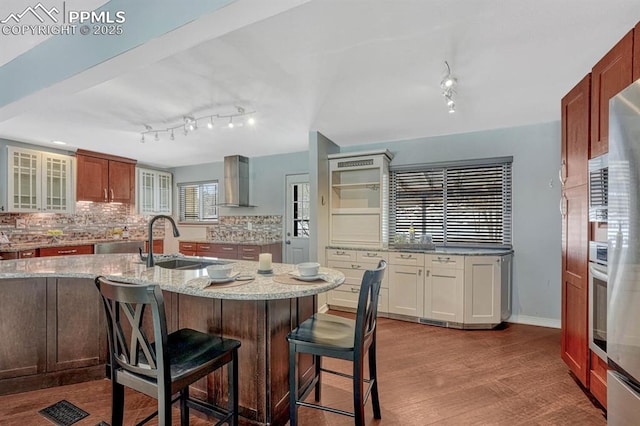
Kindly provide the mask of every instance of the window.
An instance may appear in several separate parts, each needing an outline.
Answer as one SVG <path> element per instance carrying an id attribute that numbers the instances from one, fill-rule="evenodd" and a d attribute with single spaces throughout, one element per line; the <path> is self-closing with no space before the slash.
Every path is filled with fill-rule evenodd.
<path id="1" fill-rule="evenodd" d="M 397 241 L 396 235 L 409 234 L 409 230 L 412 226 L 417 236 L 430 233 L 434 243 L 442 245 L 473 246 L 511 246 L 511 218 L 512 206 L 511 187 L 511 173 L 512 157 L 442 164 L 423 165 L 391 170 L 391 208 L 390 241 Z"/>
<path id="2" fill-rule="evenodd" d="M 218 217 L 218 210 L 216 206 L 218 202 L 218 181 L 207 181 L 209 182 L 187 183 L 178 184 L 179 196 L 179 222 L 208 222 L 217 221 Z"/>
<path id="3" fill-rule="evenodd" d="M 309 183 L 299 183 L 291 185 L 292 195 L 292 208 L 293 212 L 292 216 L 293 224 L 292 228 L 294 237 L 309 238 L 310 199 L 310 187 Z"/>

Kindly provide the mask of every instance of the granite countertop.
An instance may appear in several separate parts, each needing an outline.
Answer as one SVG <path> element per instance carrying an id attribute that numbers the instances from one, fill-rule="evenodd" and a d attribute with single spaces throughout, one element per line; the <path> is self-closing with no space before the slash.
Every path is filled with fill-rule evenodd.
<path id="1" fill-rule="evenodd" d="M 75 240 L 63 240 L 48 242 L 20 243 L 14 243 L 0 244 L 0 252 L 14 252 L 39 248 L 60 247 L 66 246 L 89 245 L 93 245 L 97 243 L 125 242 L 130 241 L 147 241 L 147 239 L 132 238 L 130 239 L 97 239 Z M 164 239 L 154 237 L 154 239 Z"/>
<path id="2" fill-rule="evenodd" d="M 244 275 L 255 275 L 255 279 L 246 282 L 242 281 L 233 282 L 234 285 L 216 284 L 209 286 L 210 281 L 205 269 L 191 270 L 166 269 L 157 266 L 148 268 L 140 260 L 139 255 L 127 254 L 100 254 L 9 260 L 0 261 L 0 279 L 42 277 L 61 277 L 94 278 L 100 275 L 116 280 L 137 284 L 157 284 L 164 290 L 202 297 L 243 300 L 261 300 L 284 299 L 314 295 L 337 287 L 343 283 L 345 278 L 341 272 L 326 268 L 320 268 L 320 272 L 326 275 L 326 281 L 316 282 L 301 282 L 294 284 L 275 283 L 272 276 L 257 274 L 258 261 L 230 261 L 233 265 L 233 273 Z M 274 275 L 287 274 L 295 269 L 295 265 L 274 263 L 273 268 Z M 179 258 L 198 259 L 210 259 L 212 258 L 182 257 Z"/>
<path id="3" fill-rule="evenodd" d="M 207 243 L 212 244 L 225 244 L 248 245 L 264 245 L 278 243 L 282 241 L 281 239 L 270 239 L 250 241 L 243 241 L 221 240 L 211 240 L 204 238 L 178 238 L 179 242 Z"/>
<path id="4" fill-rule="evenodd" d="M 492 249 L 490 248 L 472 248 L 450 247 L 436 247 L 435 249 L 407 248 L 397 249 L 399 248 L 390 247 L 385 249 L 377 248 L 368 248 L 348 246 L 327 246 L 326 249 L 347 250 L 369 251 L 372 252 L 376 251 L 383 252 L 406 252 L 430 254 L 466 255 L 481 256 L 489 256 L 493 255 L 498 256 L 506 255 L 514 253 L 513 249 L 501 248 Z"/>

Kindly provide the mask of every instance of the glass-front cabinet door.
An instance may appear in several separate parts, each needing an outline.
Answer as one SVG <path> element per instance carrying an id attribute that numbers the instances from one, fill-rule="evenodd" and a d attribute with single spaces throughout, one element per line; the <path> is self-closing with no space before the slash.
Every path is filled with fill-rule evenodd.
<path id="1" fill-rule="evenodd" d="M 8 147 L 8 189 L 7 193 L 8 203 L 8 212 L 46 212 L 69 213 L 73 212 L 75 205 L 75 196 L 73 184 L 74 174 L 73 157 L 62 155 L 13 147 Z"/>
<path id="2" fill-rule="evenodd" d="M 12 147 L 8 147 L 8 199 L 9 211 L 18 212 L 38 212 L 40 207 L 39 195 L 41 190 L 40 177 L 40 155 L 37 151 L 25 150 L 19 150 Z"/>
<path id="3" fill-rule="evenodd" d="M 68 156 L 46 153 L 42 153 L 42 211 L 51 212 L 69 213 L 73 211 L 74 197 L 74 193 L 72 183 L 73 158 Z"/>
<path id="4" fill-rule="evenodd" d="M 137 209 L 140 214 L 166 214 L 170 215 L 172 212 L 172 177 L 171 173 L 142 168 L 137 168 Z"/>

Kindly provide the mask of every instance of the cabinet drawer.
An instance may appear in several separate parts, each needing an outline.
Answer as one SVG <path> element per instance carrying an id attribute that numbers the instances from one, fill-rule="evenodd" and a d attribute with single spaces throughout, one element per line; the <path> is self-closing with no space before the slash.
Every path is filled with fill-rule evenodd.
<path id="1" fill-rule="evenodd" d="M 213 250 L 216 257 L 231 259 L 238 259 L 238 246 L 234 244 L 212 244 Z"/>
<path id="2" fill-rule="evenodd" d="M 29 258 L 38 257 L 39 255 L 39 250 L 37 249 L 32 249 L 30 250 L 23 250 L 19 252 L 19 258 L 23 259 L 25 258 Z"/>
<path id="3" fill-rule="evenodd" d="M 72 255 L 93 254 L 93 245 L 80 245 L 78 246 L 70 246 L 54 247 L 40 248 L 40 256 L 59 256 Z"/>
<path id="4" fill-rule="evenodd" d="M 456 255 L 432 255 L 427 257 L 426 261 L 427 267 L 438 268 L 459 269 L 464 270 L 464 256 Z"/>
<path id="5" fill-rule="evenodd" d="M 255 261 L 259 260 L 259 254 L 264 252 L 267 253 L 269 252 L 268 247 L 264 246 L 256 245 L 240 245 L 238 251 L 238 259 L 243 260 L 250 260 Z"/>
<path id="6" fill-rule="evenodd" d="M 196 254 L 197 248 L 197 244 L 192 242 L 179 242 L 179 252 L 182 254 L 189 256 L 195 256 Z"/>
<path id="7" fill-rule="evenodd" d="M 377 262 L 368 263 L 362 262 L 353 262 L 331 261 L 327 263 L 329 268 L 337 269 L 345 275 L 345 284 L 356 286 L 360 286 L 365 271 L 369 269 L 375 269 L 377 266 Z M 383 288 L 388 288 L 388 274 L 385 273 L 383 278 L 382 285 Z"/>
<path id="8" fill-rule="evenodd" d="M 377 264 L 380 260 L 388 261 L 388 253 L 381 251 L 357 251 L 356 258 L 358 262 L 369 262 Z"/>
<path id="9" fill-rule="evenodd" d="M 351 261 L 355 262 L 357 259 L 356 251 L 350 250 L 328 249 L 326 255 L 327 261 L 331 260 L 344 261 Z"/>
<path id="10" fill-rule="evenodd" d="M 238 258 L 239 260 L 243 260 L 258 261 L 260 252 L 259 250 L 251 251 L 247 251 L 241 250 L 238 254 Z"/>
<path id="11" fill-rule="evenodd" d="M 425 258 L 424 254 L 420 253 L 411 253 L 393 252 L 389 252 L 389 263 L 397 265 L 418 266 L 424 266 Z"/>
<path id="12" fill-rule="evenodd" d="M 215 257 L 215 246 L 214 244 L 206 243 L 198 243 L 196 244 L 191 244 L 194 246 L 198 256 L 211 257 Z"/>
<path id="13" fill-rule="evenodd" d="M 335 289 L 328 292 L 328 303 L 330 306 L 345 307 L 353 309 L 357 309 L 360 286 L 343 285 Z M 384 313 L 388 313 L 388 304 L 389 296 L 388 289 L 384 288 L 381 288 L 379 296 L 378 311 Z"/>

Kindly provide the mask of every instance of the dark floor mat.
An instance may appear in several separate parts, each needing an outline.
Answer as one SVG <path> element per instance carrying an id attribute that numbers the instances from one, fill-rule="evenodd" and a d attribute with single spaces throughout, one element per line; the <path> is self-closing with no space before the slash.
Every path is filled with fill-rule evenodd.
<path id="1" fill-rule="evenodd" d="M 65 400 L 62 400 L 54 404 L 39 411 L 40 414 L 55 424 L 61 426 L 69 426 L 88 416 L 89 414 L 76 406 Z"/>

